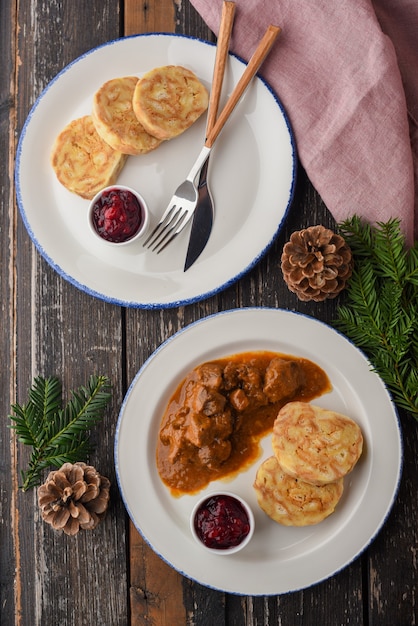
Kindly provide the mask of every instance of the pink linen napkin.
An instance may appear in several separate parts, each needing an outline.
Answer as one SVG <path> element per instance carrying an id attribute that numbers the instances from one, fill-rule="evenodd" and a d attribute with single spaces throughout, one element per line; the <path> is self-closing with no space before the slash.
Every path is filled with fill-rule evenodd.
<path id="1" fill-rule="evenodd" d="M 300 160 L 314 186 L 338 222 L 356 213 L 372 223 L 398 216 L 409 245 L 413 242 L 414 230 L 418 225 L 418 205 L 415 201 L 414 178 L 414 157 L 418 181 L 418 135 L 417 130 L 418 88 L 417 66 L 418 1 L 412 0 L 356 0 L 345 2 L 331 2 L 327 0 L 236 0 L 236 11 L 230 50 L 248 60 L 268 25 L 272 23 L 281 27 L 282 31 L 260 72 L 277 94 L 284 106 L 293 129 Z M 214 34 L 218 34 L 222 0 L 190 0 Z M 402 29 L 401 15 L 408 27 L 408 38 Z M 409 136 L 407 101 L 411 131 Z"/>

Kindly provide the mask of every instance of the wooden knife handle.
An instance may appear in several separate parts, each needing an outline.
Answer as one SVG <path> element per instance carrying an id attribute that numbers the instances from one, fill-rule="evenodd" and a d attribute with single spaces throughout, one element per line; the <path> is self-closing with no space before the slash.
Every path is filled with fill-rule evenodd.
<path id="1" fill-rule="evenodd" d="M 220 26 L 217 43 L 215 60 L 211 90 L 210 95 L 206 131 L 206 138 L 214 126 L 217 115 L 224 75 L 229 49 L 229 45 L 236 7 L 235 2 L 227 0 L 223 3 Z"/>
<path id="2" fill-rule="evenodd" d="M 211 148 L 214 142 L 237 104 L 242 96 L 254 75 L 255 75 L 269 52 L 277 37 L 281 31 L 280 27 L 270 25 L 249 61 L 244 72 L 230 96 L 211 131 L 208 134 L 205 145 Z"/>

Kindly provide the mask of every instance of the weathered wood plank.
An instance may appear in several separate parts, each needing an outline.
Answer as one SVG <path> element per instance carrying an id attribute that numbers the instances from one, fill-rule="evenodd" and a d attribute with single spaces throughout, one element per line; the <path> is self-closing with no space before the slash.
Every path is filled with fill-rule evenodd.
<path id="1" fill-rule="evenodd" d="M 187 622 L 183 598 L 182 576 L 157 556 L 134 527 L 131 522 L 130 527 L 130 578 L 131 622 L 132 626 L 140 626 L 150 623 L 182 624 Z M 159 344 L 180 328 L 180 322 L 176 311 L 162 313 L 157 311 L 134 311 L 128 310 L 126 314 L 127 320 L 127 332 L 130 338 L 129 345 L 135 349 L 127 349 L 127 377 L 130 382 L 135 376 L 137 371 Z"/>
<path id="2" fill-rule="evenodd" d="M 398 497 L 384 527 L 368 550 L 368 604 L 369 626 L 390 626 L 394 624 L 405 626 L 416 623 L 418 615 L 416 604 L 418 592 L 418 562 L 417 558 L 418 544 L 418 504 L 417 500 L 418 486 L 417 465 L 418 453 L 417 424 L 410 415 L 401 412 L 400 417 L 404 443 L 404 467 Z"/>
<path id="3" fill-rule="evenodd" d="M 209 41 L 215 41 L 216 39 L 214 35 L 188 0 L 184 2 L 181 0 L 175 0 L 175 4 L 177 9 L 176 14 L 176 32 Z"/>
<path id="4" fill-rule="evenodd" d="M 182 576 L 169 566 L 154 553 L 131 522 L 129 526 L 130 592 L 130 618 L 132 626 L 141 626 L 145 624 L 182 624 L 186 623 L 186 614 L 183 599 Z M 152 32 L 175 32 L 175 13 L 173 0 L 166 0 L 158 2 L 136 2 L 132 0 L 126 0 L 124 12 L 124 34 L 128 35 Z M 128 320 L 127 329 L 130 340 L 127 346 L 127 373 L 129 381 L 133 379 L 137 370 L 155 348 L 155 339 L 163 319 L 167 321 L 167 316 L 159 312 L 137 311 L 133 314 L 127 310 L 127 320 L 136 319 L 134 332 Z M 133 353 L 129 349 L 131 345 L 141 347 Z"/>
<path id="5" fill-rule="evenodd" d="M 132 526 L 130 536 L 131 584 L 130 589 L 131 611 L 131 626 L 138 626 L 163 623 L 172 624 L 186 624 L 186 614 L 182 594 L 182 582 L 180 574 L 170 567 L 155 554 L 142 539 L 136 529 Z"/>
<path id="6" fill-rule="evenodd" d="M 127 619 L 126 536 L 125 531 L 126 517 L 117 490 L 113 464 L 113 441 L 116 418 L 123 392 L 123 372 L 121 354 L 122 320 L 120 309 L 90 297 L 76 289 L 50 268 L 34 249 L 20 220 L 17 235 L 16 286 L 19 309 L 16 340 L 18 400 L 24 403 L 30 382 L 35 375 L 58 375 L 63 382 L 64 398 L 68 398 L 69 390 L 85 384 L 92 373 L 108 374 L 114 385 L 112 402 L 100 428 L 100 440 L 96 431 L 92 435 L 98 446 L 89 461 L 113 482 L 109 514 L 94 532 L 82 532 L 72 538 L 56 533 L 40 519 L 35 492 L 18 493 L 18 516 L 15 521 L 19 543 L 17 550 L 22 565 L 17 574 L 17 589 L 21 590 L 16 612 L 16 624 L 81 624 L 90 625 L 113 624 L 125 626 Z M 112 0 L 46 2 L 33 0 L 19 5 L 18 23 L 19 27 L 16 61 L 18 65 L 17 120 L 15 131 L 19 132 L 30 107 L 51 78 L 69 62 L 95 46 L 119 36 L 119 2 Z M 19 467 L 23 464 L 27 452 L 18 447 Z"/>
<path id="7" fill-rule="evenodd" d="M 16 549 L 19 539 L 16 532 L 17 521 L 16 480 L 13 470 L 15 463 L 14 437 L 8 427 L 9 423 L 7 417 L 10 412 L 10 405 L 15 396 L 15 338 L 16 308 L 14 284 L 14 272 L 16 215 L 13 198 L 13 159 L 15 148 L 14 126 L 16 113 L 15 106 L 15 80 L 16 10 L 15 3 L 10 0 L 5 0 L 0 6 L 0 56 L 3 60 L 0 75 L 0 156 L 3 164 L 0 170 L 0 213 L 1 217 L 0 232 L 0 352 L 2 363 L 0 372 L 0 464 L 0 622 L 6 624 L 14 624 L 15 604 L 19 601 L 21 589 L 14 584 L 15 572 L 20 569 L 21 563 L 16 557 Z"/>
<path id="8" fill-rule="evenodd" d="M 146 0 L 125 0 L 124 17 L 124 34 L 127 35 L 152 32 L 174 32 L 175 22 L 175 4 L 174 0 L 163 0 L 159 2 L 155 2 Z"/>

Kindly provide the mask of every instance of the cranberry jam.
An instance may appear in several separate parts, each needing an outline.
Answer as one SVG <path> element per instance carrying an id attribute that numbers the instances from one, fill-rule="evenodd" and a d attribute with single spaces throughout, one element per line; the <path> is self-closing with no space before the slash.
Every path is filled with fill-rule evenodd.
<path id="1" fill-rule="evenodd" d="M 114 243 L 120 243 L 125 242 L 133 238 L 143 225 L 145 218 L 145 212 L 141 204 L 135 195 L 131 191 L 121 188 L 110 188 L 103 191 L 98 197 L 93 206 L 92 213 L 92 222 L 97 233 L 105 240 Z"/>
<path id="2" fill-rule="evenodd" d="M 231 495 L 221 494 L 208 497 L 198 508 L 195 514 L 194 521 L 194 527 L 198 537 L 206 547 L 213 549 L 226 550 L 238 546 L 245 540 L 251 529 L 250 520 L 246 510 L 240 501 Z"/>

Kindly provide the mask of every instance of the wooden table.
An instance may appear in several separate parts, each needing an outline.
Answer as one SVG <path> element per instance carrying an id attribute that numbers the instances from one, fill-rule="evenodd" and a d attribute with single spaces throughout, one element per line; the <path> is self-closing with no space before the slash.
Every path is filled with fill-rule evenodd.
<path id="1" fill-rule="evenodd" d="M 333 228 L 334 222 L 300 167 L 295 198 L 286 225 L 267 255 L 243 278 L 218 295 L 189 306 L 162 310 L 121 308 L 85 294 L 60 277 L 35 250 L 16 207 L 13 182 L 14 158 L 19 135 L 29 110 L 45 86 L 67 64 L 89 49 L 124 35 L 156 31 L 183 33 L 214 41 L 214 37 L 187 0 L 87 0 L 28 0 L 24 2 L 2 0 L 0 10 L 1 103 L 0 108 L 1 190 L 0 259 L 1 275 L 1 397 L 0 571 L 1 581 L 0 620 L 2 625 L 41 626 L 192 625 L 203 626 L 272 624 L 409 626 L 417 623 L 417 505 L 418 465 L 417 426 L 408 415 L 401 415 L 405 449 L 404 468 L 398 498 L 381 532 L 362 556 L 330 579 L 305 590 L 275 597 L 242 597 L 211 590 L 181 576 L 151 551 L 129 521 L 116 485 L 113 455 L 113 441 L 119 408 L 128 386 L 145 360 L 166 338 L 191 322 L 218 311 L 245 306 L 281 307 L 303 312 L 324 321 L 334 320 L 336 302 L 303 305 L 283 284 L 279 264 L 282 247 L 292 231 L 318 222 Z M 40 518 L 35 491 L 18 491 L 19 472 L 27 460 L 27 453 L 8 428 L 10 407 L 14 401 L 25 402 L 34 375 L 59 375 L 65 393 L 85 383 L 92 372 L 109 373 L 113 386 L 112 402 L 102 425 L 93 434 L 97 448 L 90 461 L 112 480 L 111 505 L 107 517 L 93 533 L 83 532 L 72 538 L 52 531 Z"/>

